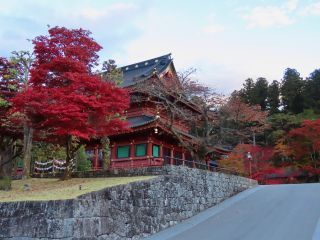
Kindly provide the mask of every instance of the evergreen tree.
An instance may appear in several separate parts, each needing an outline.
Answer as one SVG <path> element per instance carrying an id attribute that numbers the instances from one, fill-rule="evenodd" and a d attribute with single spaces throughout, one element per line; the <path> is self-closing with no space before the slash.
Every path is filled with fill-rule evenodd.
<path id="1" fill-rule="evenodd" d="M 315 69 L 317 70 L 313 71 L 307 79 L 303 93 L 303 94 L 305 101 L 305 107 L 311 109 L 312 109 L 317 112 L 320 112 L 320 69 Z"/>
<path id="2" fill-rule="evenodd" d="M 285 71 L 284 76 L 282 80 L 281 92 L 282 100 L 282 104 L 286 112 L 299 113 L 303 111 L 303 97 L 302 92 L 304 84 L 304 82 L 300 76 L 299 72 L 295 69 L 287 68 Z"/>
<path id="3" fill-rule="evenodd" d="M 252 78 L 248 78 L 247 80 L 246 78 L 244 85 L 243 83 L 243 88 L 239 91 L 239 95 L 242 100 L 246 103 L 248 104 L 252 104 L 253 94 L 253 92 L 255 84 Z"/>
<path id="4" fill-rule="evenodd" d="M 279 112 L 280 102 L 280 83 L 276 80 L 275 80 L 268 86 L 268 90 L 267 103 L 270 114 L 271 115 Z"/>
<path id="5" fill-rule="evenodd" d="M 268 83 L 266 79 L 261 77 L 259 78 L 258 78 L 252 90 L 251 102 L 250 100 L 249 104 L 252 105 L 260 105 L 261 109 L 262 110 L 266 110 L 267 105 L 268 89 Z"/>

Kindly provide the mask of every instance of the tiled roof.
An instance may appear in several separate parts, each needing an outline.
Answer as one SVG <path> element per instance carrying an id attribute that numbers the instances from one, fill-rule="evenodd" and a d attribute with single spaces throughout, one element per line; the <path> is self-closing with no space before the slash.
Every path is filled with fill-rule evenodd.
<path id="1" fill-rule="evenodd" d="M 121 69 L 123 73 L 123 81 L 121 85 L 119 86 L 123 87 L 127 87 L 135 84 L 140 81 L 142 81 L 149 78 L 155 73 L 160 74 L 170 65 L 172 61 L 171 54 L 167 54 L 162 56 L 144 61 L 121 67 Z"/>
<path id="2" fill-rule="evenodd" d="M 127 119 L 128 123 L 129 121 L 129 126 L 132 128 L 142 126 L 152 122 L 156 120 L 156 117 L 147 116 L 145 115 L 140 115 L 142 116 L 132 117 Z"/>

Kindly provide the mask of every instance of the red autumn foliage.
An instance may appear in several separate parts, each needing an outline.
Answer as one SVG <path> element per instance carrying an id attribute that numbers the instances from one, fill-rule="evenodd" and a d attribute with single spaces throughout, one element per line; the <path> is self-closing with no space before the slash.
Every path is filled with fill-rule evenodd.
<path id="1" fill-rule="evenodd" d="M 248 176 L 250 175 L 250 170 L 252 174 L 253 174 L 266 169 L 270 168 L 270 160 L 274 153 L 273 147 L 254 146 L 250 144 L 238 144 L 229 155 L 228 158 L 219 161 L 219 164 L 221 167 L 232 168 L 239 172 L 243 173 Z M 252 157 L 250 162 L 247 156 L 249 151 Z"/>
<path id="2" fill-rule="evenodd" d="M 81 29 L 74 29 L 70 30 L 63 27 L 55 27 L 48 30 L 50 35 L 37 37 L 33 40 L 35 57 L 35 62 L 31 71 L 30 85 L 29 88 L 21 93 L 13 99 L 14 106 L 16 111 L 22 112 L 27 116 L 29 123 L 35 130 L 39 131 L 45 136 L 47 141 L 56 141 L 66 145 L 67 153 L 65 178 L 69 178 L 69 171 L 68 167 L 74 151 L 72 150 L 71 137 L 76 137 L 87 140 L 93 138 L 104 136 L 126 128 L 127 124 L 121 117 L 121 113 L 128 108 L 129 102 L 129 97 L 127 91 L 119 88 L 110 82 L 103 81 L 99 75 L 93 73 L 93 67 L 97 65 L 98 56 L 97 53 L 102 47 L 93 40 L 90 36 L 91 32 Z"/>
<path id="3" fill-rule="evenodd" d="M 117 87 L 111 83 L 103 81 L 100 77 L 92 72 L 92 68 L 97 64 L 98 57 L 97 52 L 102 48 L 90 36 L 90 32 L 81 29 L 71 30 L 64 28 L 57 27 L 49 29 L 49 36 L 39 36 L 33 41 L 36 60 L 31 72 L 30 87 L 14 99 L 14 103 L 17 110 L 25 112 L 30 120 L 30 124 L 36 129 L 46 131 L 46 135 L 63 137 L 74 136 L 86 139 L 106 135 L 122 129 L 126 126 L 126 123 L 119 118 L 118 114 L 123 112 L 128 106 L 128 95 L 126 91 Z"/>
<path id="4" fill-rule="evenodd" d="M 305 182 L 312 181 L 310 182 L 317 181 L 317 180 L 320 174 L 320 170 L 309 166 L 298 167 L 296 166 L 285 166 L 287 167 L 274 168 L 270 168 L 253 174 L 252 178 L 256 180 L 261 184 L 281 184 L 292 183 Z"/>
<path id="5" fill-rule="evenodd" d="M 301 126 L 302 127 L 291 130 L 288 135 L 292 139 L 290 144 L 294 152 L 296 159 L 300 159 L 305 158 L 305 160 L 310 162 L 316 168 L 318 167 L 320 159 L 320 119 L 314 121 L 310 120 L 304 120 Z"/>

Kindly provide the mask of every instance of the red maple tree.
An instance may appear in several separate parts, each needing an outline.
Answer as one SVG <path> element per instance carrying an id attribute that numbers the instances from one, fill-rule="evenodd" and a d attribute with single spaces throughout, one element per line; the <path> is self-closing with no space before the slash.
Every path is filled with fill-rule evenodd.
<path id="1" fill-rule="evenodd" d="M 242 142 L 250 142 L 252 137 L 252 142 L 255 146 L 256 140 L 255 138 L 257 133 L 262 133 L 266 129 L 267 125 L 267 121 L 268 111 L 262 111 L 260 105 L 250 105 L 243 102 L 239 96 L 233 94 L 225 104 L 221 107 L 221 111 L 223 120 L 229 123 L 231 127 L 228 129 L 226 129 L 226 134 L 230 133 L 235 136 L 239 136 Z"/>
<path id="2" fill-rule="evenodd" d="M 301 164 L 298 165 L 312 166 L 317 169 L 320 163 L 320 119 L 314 121 L 308 120 L 303 121 L 300 128 L 296 128 L 290 131 L 288 135 L 291 139 L 290 145 L 293 150 L 296 159 L 295 160 L 299 159 Z"/>
<path id="3" fill-rule="evenodd" d="M 102 80 L 100 76 L 94 73 L 93 69 L 97 64 L 98 57 L 97 53 L 102 47 L 91 38 L 89 31 L 81 29 L 69 29 L 62 27 L 55 27 L 48 30 L 49 35 L 36 37 L 33 41 L 35 57 L 35 62 L 31 72 L 30 87 L 25 91 L 18 95 L 13 101 L 17 111 L 23 111 L 28 116 L 29 122 L 35 130 L 42 131 L 45 135 L 46 141 L 56 141 L 65 145 L 67 150 L 66 167 L 63 179 L 70 178 L 70 163 L 77 148 L 72 143 L 73 136 L 85 140 L 107 135 L 126 127 L 126 122 L 121 118 L 121 114 L 128 107 L 129 101 L 128 93 L 123 89 L 118 88 L 112 83 Z"/>

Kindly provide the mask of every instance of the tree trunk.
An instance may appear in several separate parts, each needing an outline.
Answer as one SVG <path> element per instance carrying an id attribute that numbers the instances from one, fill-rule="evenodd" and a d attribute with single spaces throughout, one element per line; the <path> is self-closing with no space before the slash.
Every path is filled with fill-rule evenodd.
<path id="1" fill-rule="evenodd" d="M 110 164 L 110 139 L 107 137 L 105 137 L 101 139 L 101 142 L 103 154 L 103 161 L 102 166 L 103 170 L 107 170 L 109 168 Z"/>
<path id="2" fill-rule="evenodd" d="M 23 179 L 26 179 L 30 177 L 30 170 L 31 154 L 33 138 L 33 128 L 29 127 L 25 122 L 24 124 L 24 130 L 23 149 Z"/>
<path id="3" fill-rule="evenodd" d="M 10 190 L 11 188 L 11 179 L 13 163 L 12 158 L 12 151 L 11 146 L 8 146 L 7 148 L 0 150 L 0 190 Z"/>
<path id="4" fill-rule="evenodd" d="M 71 179 L 71 164 L 72 156 L 71 158 L 72 152 L 72 136 L 68 136 L 67 138 L 66 145 L 66 158 L 65 169 L 63 174 L 61 180 L 66 180 Z"/>

